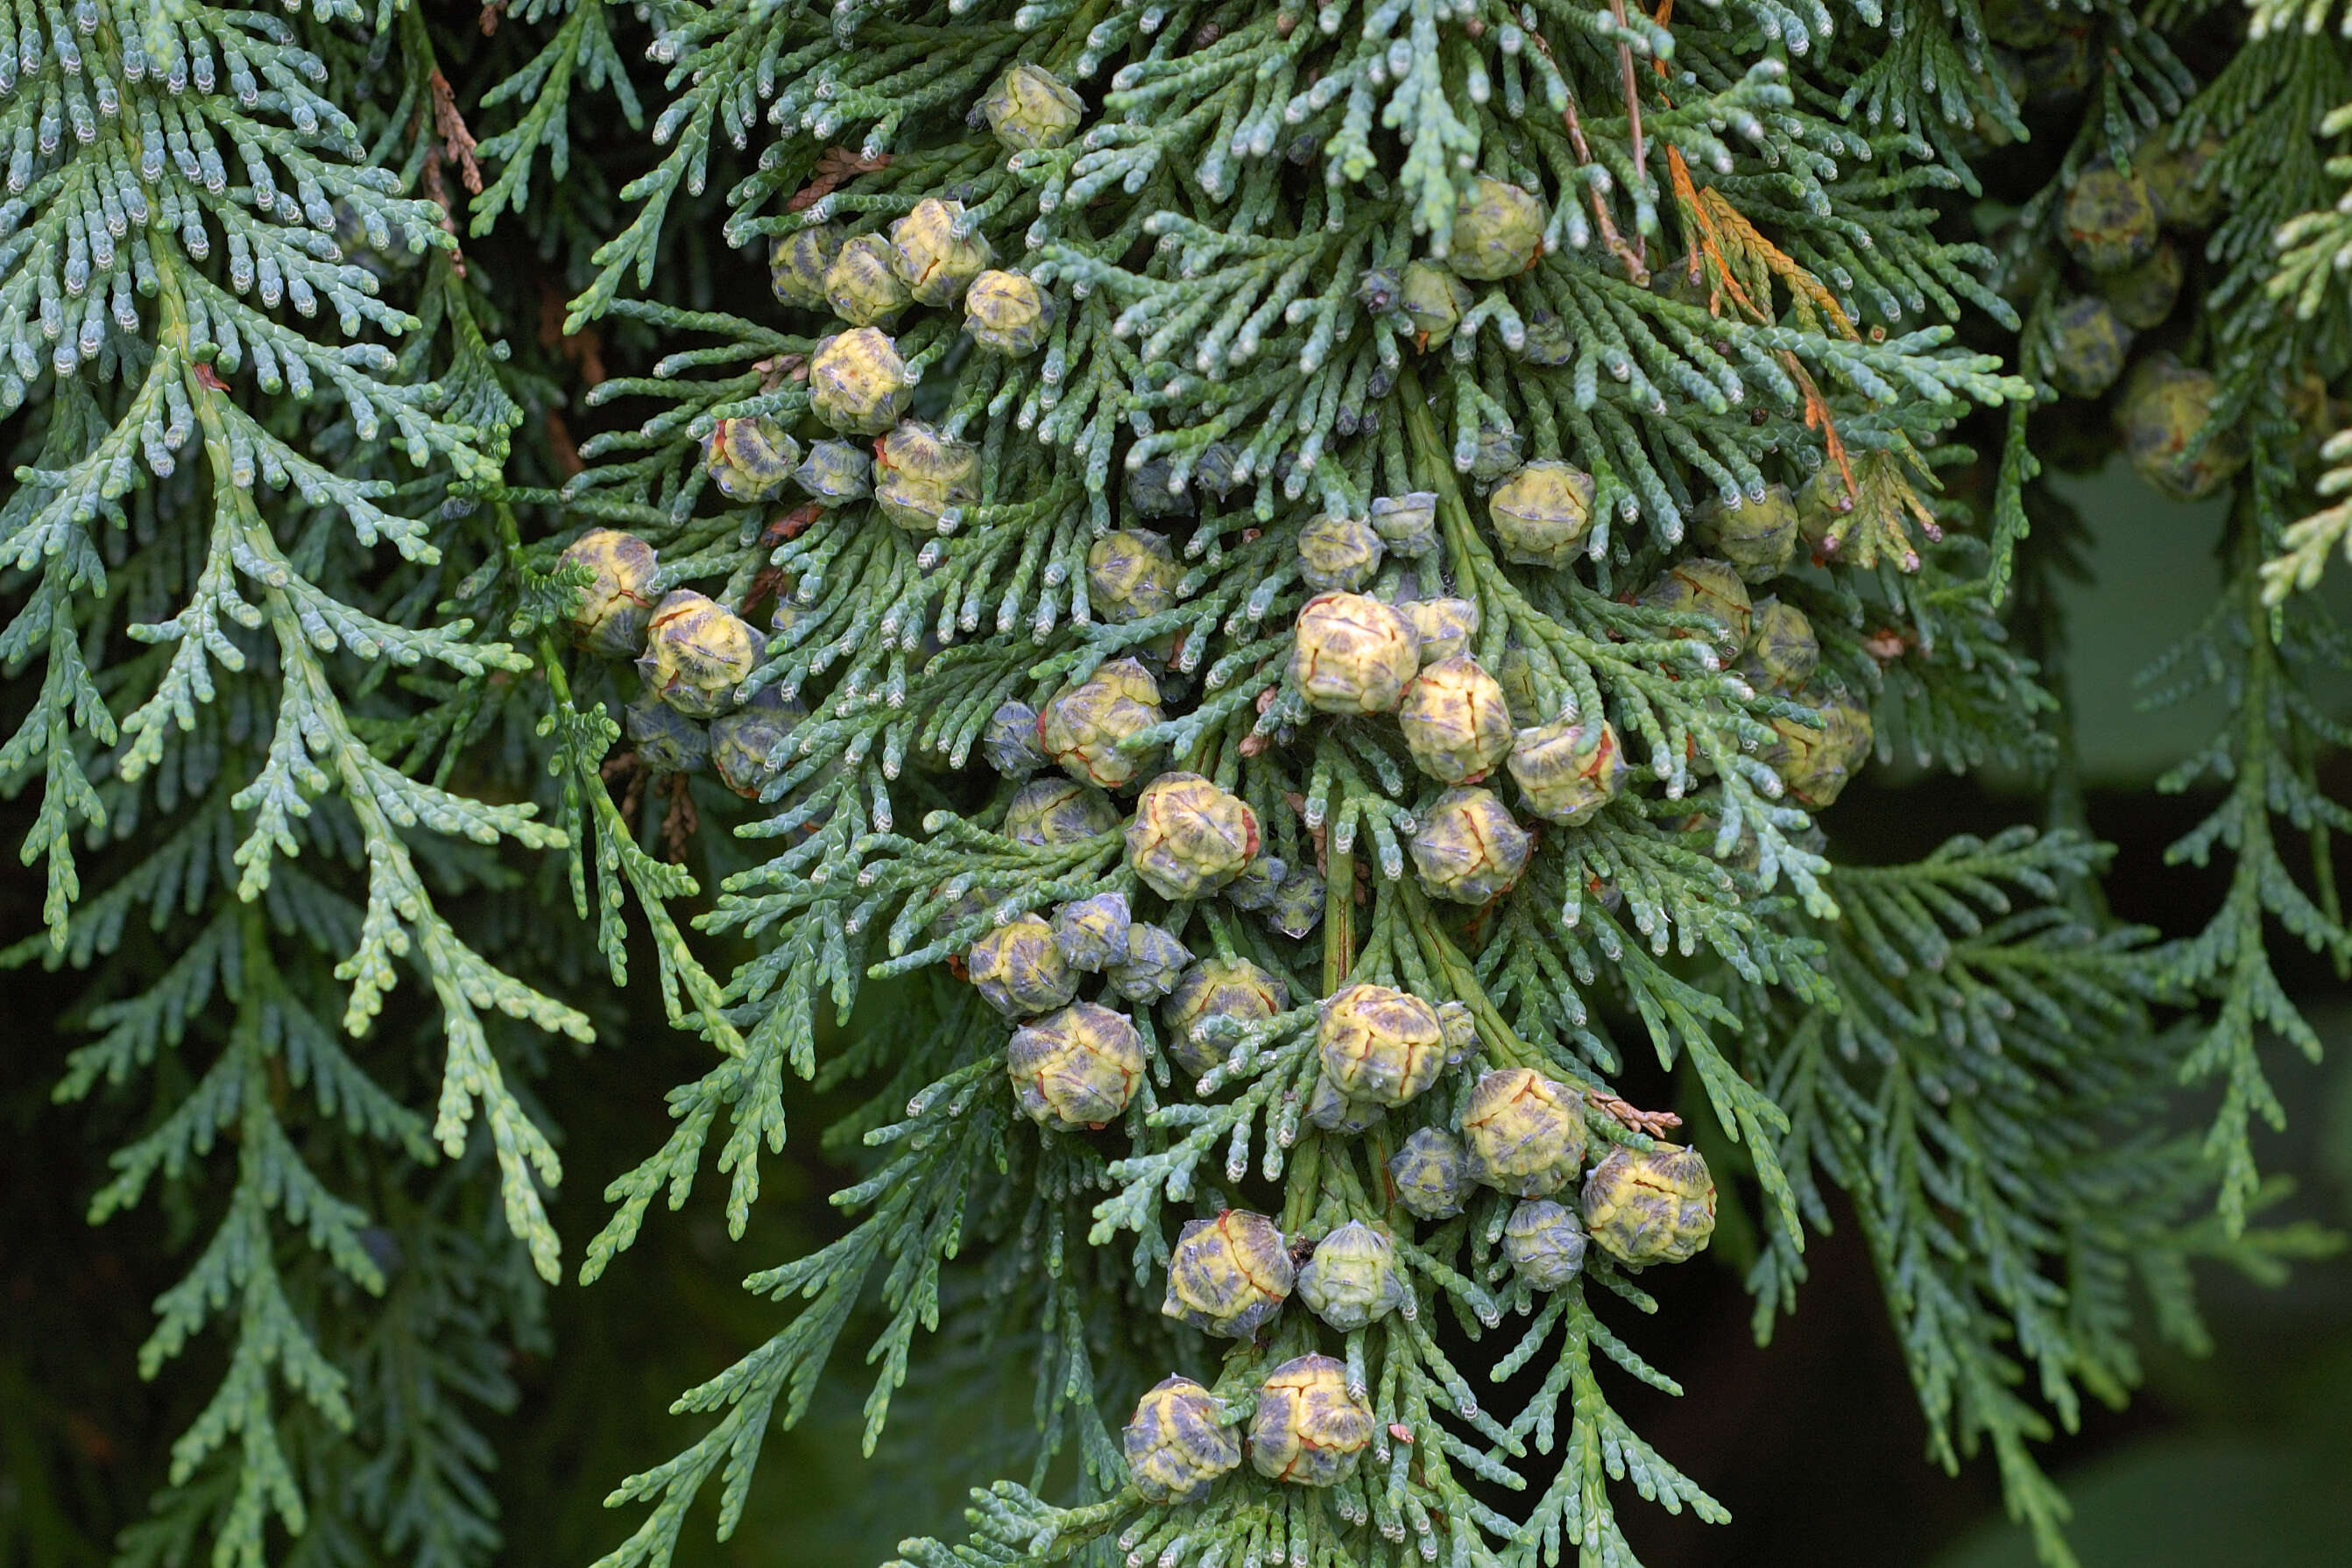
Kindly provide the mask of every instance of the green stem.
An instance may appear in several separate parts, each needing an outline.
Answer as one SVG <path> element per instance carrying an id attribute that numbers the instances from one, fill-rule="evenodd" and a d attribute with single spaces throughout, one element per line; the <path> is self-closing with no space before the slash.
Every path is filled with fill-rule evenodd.
<path id="1" fill-rule="evenodd" d="M 1048 53 L 1045 65 L 1049 69 L 1058 73 L 1068 69 L 1085 47 L 1085 40 L 1109 9 L 1108 0 L 1085 0 L 1062 27 L 1059 37 L 1062 41 Z"/>
<path id="2" fill-rule="evenodd" d="M 1296 1236 L 1305 1229 L 1314 1212 L 1322 1184 L 1322 1141 L 1319 1129 L 1310 1126 L 1304 1128 L 1288 1166 L 1284 1207 L 1279 1227 L 1286 1236 Z"/>
<path id="3" fill-rule="evenodd" d="M 1327 855 L 1324 959 L 1321 981 L 1322 994 L 1327 997 L 1337 992 L 1347 981 L 1354 963 L 1355 857 L 1352 844 L 1343 848 L 1333 842 Z"/>
<path id="4" fill-rule="evenodd" d="M 697 1012 L 698 1026 L 723 1055 L 740 1058 L 748 1051 L 739 1032 L 722 1016 L 723 989 L 696 956 L 667 905 L 670 897 L 692 898 L 699 894 L 698 881 L 680 868 L 671 888 L 656 885 L 645 875 L 646 859 L 593 764 L 572 767 L 572 786 L 599 833 L 624 850 L 616 858 L 617 867 L 635 894 L 656 939 L 657 961 L 676 974 Z M 560 708 L 579 713 L 552 629 L 542 622 L 534 630 L 534 646 L 553 701 Z M 513 507 L 500 501 L 495 511 L 499 540 L 510 570 L 520 576 L 522 547 Z M 606 953 L 616 984 L 625 984 L 625 960 L 617 950 Z M 685 1021 L 667 985 L 663 987 L 665 1004 L 673 1026 Z M 585 877 L 590 847 L 583 834 L 582 842 L 571 847 Z"/>
<path id="5" fill-rule="evenodd" d="M 1425 395 L 1410 361 L 1400 368 L 1396 395 L 1402 408 L 1415 479 L 1427 484 L 1436 492 L 1449 550 L 1461 572 L 1473 571 L 1485 553 L 1477 545 L 1473 520 L 1454 472 L 1449 453 L 1431 417 Z"/>

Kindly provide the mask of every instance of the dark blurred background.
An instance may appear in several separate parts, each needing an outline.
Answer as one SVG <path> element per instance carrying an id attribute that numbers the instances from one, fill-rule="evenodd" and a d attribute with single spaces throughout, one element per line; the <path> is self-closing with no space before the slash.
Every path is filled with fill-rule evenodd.
<path id="1" fill-rule="evenodd" d="M 1769 1347 L 1756 1346 L 1738 1276 L 1718 1261 L 1661 1273 L 1657 1317 L 1617 1326 L 1691 1393 L 1676 1401 L 1618 1378 L 1610 1391 L 1638 1431 L 1732 1509 L 1734 1523 L 1715 1529 L 1624 1500 L 1629 1530 L 1647 1565 L 1853 1563 L 1979 1568 L 2032 1563 L 2031 1543 L 2002 1520 L 1997 1479 L 1982 1458 L 1950 1477 L 1924 1458 L 1924 1431 L 1865 1252 L 1846 1223 L 1811 1244 L 1812 1279 Z M 154 1295 L 184 1267 L 188 1216 L 154 1204 L 91 1231 L 80 1216 L 104 1170 L 83 1110 L 47 1103 L 66 1047 L 48 1023 L 69 987 L 37 972 L 5 974 L 10 1030 L 0 1054 L 0 1511 L 18 1514 L 6 1538 L 47 1542 L 41 1563 L 103 1563 L 115 1530 L 142 1513 L 190 1405 L 218 1373 L 217 1345 L 202 1347 L 150 1386 L 132 1373 Z M 2217 1270 L 2204 1279 L 2215 1353 L 2194 1361 L 2148 1342 L 2146 1386 L 2126 1411 L 2098 1409 L 2043 1455 L 2075 1502 L 2074 1544 L 2085 1564 L 2310 1564 L 2352 1558 L 2352 1264 L 2338 1257 L 2268 1290 Z M 520 1362 L 520 1407 L 492 1421 L 510 1561 L 583 1568 L 635 1523 L 598 1505 L 619 1478 L 673 1455 L 699 1426 L 667 1413 L 670 1400 L 774 1331 L 783 1310 L 743 1295 L 740 1278 L 836 1235 L 841 1218 L 824 1200 L 843 1180 L 803 1135 L 770 1171 L 751 1233 L 730 1244 L 709 1180 L 682 1215 L 653 1214 L 643 1238 L 593 1289 L 566 1285 L 550 1301 L 554 1358 Z M 2065 588 L 2069 679 L 2092 829 L 2119 848 L 2107 890 L 2118 914 L 2179 935 L 2200 928 L 2216 903 L 2227 869 L 2165 866 L 2163 848 L 2201 817 L 2206 801 L 2153 795 L 2147 784 L 2223 717 L 2216 709 L 2138 712 L 2132 679 L 2212 604 L 2218 511 L 2164 503 L 2121 468 L 2058 483 L 2081 516 L 2099 580 Z M 711 1544 L 707 1502 L 680 1561 L 740 1568 L 872 1568 L 902 1536 L 952 1528 L 965 1487 L 1000 1474 L 992 1440 L 1027 1429 L 1029 1389 L 968 1352 L 919 1365 L 874 1459 L 857 1452 L 866 1373 L 854 1327 L 808 1421 L 768 1440 L 748 1516 L 731 1543 Z M 551 1212 L 572 1258 L 604 1216 L 600 1187 L 660 1142 L 667 1125 L 657 1089 L 699 1071 L 698 1045 L 654 1026 L 562 1064 L 542 1088 L 572 1173 Z M 2295 944 L 2281 945 L 2282 970 L 2330 1048 L 2318 1068 L 2283 1050 L 2272 1068 L 2294 1121 L 2262 1144 L 2266 1169 L 2294 1175 L 2297 1194 L 2271 1215 L 2352 1224 L 2352 990 Z M 1829 824 L 1842 853 L 1882 862 L 1921 853 L 1951 834 L 2036 816 L 2036 799 L 1969 781 L 1895 773 L 1848 793 Z M 0 885 L 7 940 L 37 925 L 38 879 L 16 870 Z M 789 1108 L 796 1131 L 821 1126 L 827 1108 L 803 1093 Z M 2331 795 L 2352 799 L 2352 775 L 2338 757 Z"/>

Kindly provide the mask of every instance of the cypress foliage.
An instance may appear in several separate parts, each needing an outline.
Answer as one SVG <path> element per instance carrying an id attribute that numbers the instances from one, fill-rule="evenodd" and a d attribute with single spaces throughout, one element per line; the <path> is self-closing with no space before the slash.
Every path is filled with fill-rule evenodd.
<path id="1" fill-rule="evenodd" d="M 1602 1367 L 1682 1393 L 1613 1330 L 1715 1232 L 1747 1262 L 1759 1338 L 1802 1303 L 1807 1240 L 1850 1209 L 1873 1258 L 1939 1463 L 1987 1450 L 2046 1562 L 2073 1561 L 2037 1445 L 2134 1388 L 2147 1334 L 2197 1346 L 2200 1259 L 2268 1274 L 2332 1239 L 2272 1226 L 2254 1131 L 2288 1115 L 2257 1046 L 2320 1047 L 2273 965 L 2285 940 L 2352 968 L 2320 764 L 2344 742 L 2345 637 L 2315 591 L 2352 535 L 2345 262 L 2352 51 L 2323 5 L 2148 4 L 1297 0 L 496 0 L 486 5 L 0 0 L 0 413 L 16 481 L 0 506 L 12 731 L 0 754 L 45 899 L 5 959 L 72 973 L 55 1098 L 128 1129 L 89 1218 L 164 1205 L 196 1236 L 136 1363 L 146 1378 L 219 1370 L 122 1562 L 488 1563 L 502 1551 L 485 1415 L 512 1406 L 511 1349 L 545 1349 L 545 1290 L 584 1287 L 707 1178 L 740 1240 L 789 1134 L 849 1167 L 837 1240 L 751 1273 L 773 1337 L 679 1398 L 680 1451 L 612 1492 L 628 1522 L 601 1568 L 667 1563 L 698 1496 L 735 1528 L 768 1436 L 803 1416 L 854 1326 L 873 1322 L 867 1449 L 940 1333 L 1034 1380 L 1035 1426 L 952 1537 L 904 1542 L 912 1568 L 1058 1559 L 1103 1565 L 1632 1563 L 1621 1507 L 1725 1511 L 1612 1408 Z M 2218 686 L 2231 716 L 2158 785 L 2216 802 L 2173 858 L 2227 868 L 2211 922 L 2178 941 L 2115 919 L 2082 807 L 2053 586 L 2079 541 L 2045 469 L 2120 455 L 2176 500 L 2227 498 L 2221 595 L 2147 684 L 2158 703 Z M 534 1086 L 590 1041 L 667 1028 L 702 1050 L 657 1149 L 583 1152 L 611 1211 L 568 1267 L 545 1205 L 566 1164 Z M 2021 781 L 2014 827 L 1893 865 L 1833 837 L 1840 791 L 1872 763 Z M 788 1074 L 855 1102 L 832 1127 L 785 1126 Z M 1620 1092 L 1654 1064 L 1688 1089 L 1671 1111 Z"/>

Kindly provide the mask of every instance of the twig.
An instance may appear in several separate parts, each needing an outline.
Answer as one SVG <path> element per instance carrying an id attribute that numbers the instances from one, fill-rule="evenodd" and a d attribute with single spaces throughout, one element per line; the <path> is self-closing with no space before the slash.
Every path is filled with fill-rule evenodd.
<path id="1" fill-rule="evenodd" d="M 1654 1138 L 1682 1125 L 1682 1119 L 1673 1111 L 1645 1111 L 1613 1095 L 1596 1089 L 1585 1091 L 1589 1103 L 1633 1131 Z"/>
<path id="2" fill-rule="evenodd" d="M 818 159 L 814 174 L 810 183 L 787 200 L 785 206 L 786 212 L 799 212 L 829 195 L 846 180 L 857 174 L 887 168 L 892 162 L 891 155 L 886 153 L 868 160 L 842 146 L 825 148 Z"/>
<path id="3" fill-rule="evenodd" d="M 1604 195 L 1598 185 L 1587 185 L 1591 201 L 1605 248 L 1623 265 L 1629 276 L 1638 282 L 1646 282 L 1647 270 L 1642 255 L 1625 242 L 1615 226 Z M 1570 92 L 1564 112 L 1564 121 L 1580 163 L 1590 164 L 1594 161 L 1583 132 L 1574 96 Z M 1544 47 L 1539 37 L 1535 40 L 1539 47 Z"/>
<path id="4" fill-rule="evenodd" d="M 1255 729 L 1240 742 L 1239 752 L 1243 757 L 1253 757 L 1264 752 L 1273 742 L 1273 737 Z M 1272 705 L 1276 696 L 1276 689 L 1270 687 L 1260 693 L 1255 703 L 1255 711 L 1263 716 Z M 1319 867 L 1323 852 L 1319 837 L 1316 842 Z"/>
<path id="5" fill-rule="evenodd" d="M 477 142 L 465 123 L 451 86 L 437 67 L 431 71 L 428 80 L 433 131 L 441 142 L 442 155 L 458 167 L 462 182 L 469 194 L 479 195 L 484 187 L 482 174 L 475 154 Z"/>
<path id="6" fill-rule="evenodd" d="M 455 239 L 457 235 L 453 201 L 442 179 L 442 164 L 446 162 L 456 164 L 467 192 L 478 195 L 485 186 L 475 152 L 477 143 L 465 123 L 450 84 L 436 66 L 428 77 L 428 103 L 418 108 L 414 133 L 425 144 L 420 180 L 424 195 L 441 209 L 441 226 Z M 452 246 L 451 265 L 459 279 L 467 276 L 463 250 Z"/>
<path id="7" fill-rule="evenodd" d="M 764 529 L 760 542 L 761 546 L 770 548 L 796 538 L 824 515 L 824 508 L 821 502 L 807 501 L 771 520 Z"/>
<path id="8" fill-rule="evenodd" d="M 668 785 L 669 801 L 666 809 L 661 830 L 667 859 L 674 864 L 685 862 L 688 848 L 698 828 L 698 812 L 691 798 L 688 775 L 683 773 L 673 774 Z"/>
<path id="9" fill-rule="evenodd" d="M 1627 245 L 1618 231 L 1601 190 L 1595 184 L 1587 187 L 1604 247 L 1624 266 L 1630 277 L 1638 283 L 1646 283 L 1648 274 L 1642 254 Z M 1579 164 L 1589 165 L 1594 162 L 1589 143 L 1584 135 L 1574 94 L 1570 91 L 1562 115 Z M 1529 35 L 1529 40 L 1548 59 L 1553 58 L 1550 47 L 1539 32 Z"/>
<path id="10" fill-rule="evenodd" d="M 615 779 L 625 780 L 619 812 L 624 819 L 634 819 L 642 798 L 644 785 L 650 773 L 634 750 L 607 757 L 599 768 L 600 779 L 609 786 Z"/>
<path id="11" fill-rule="evenodd" d="M 762 376 L 762 391 L 772 391 L 782 386 L 787 380 L 803 382 L 807 379 L 807 356 L 803 353 L 788 352 L 764 358 L 755 363 L 753 368 Z"/>
<path id="12" fill-rule="evenodd" d="M 1629 123 L 1630 157 L 1637 182 L 1646 177 L 1646 154 L 1640 107 L 1637 72 L 1629 45 L 1622 39 L 1617 44 L 1621 78 Z M 1633 242 L 1639 277 L 1647 277 L 1645 242 L 1637 231 Z M 1629 26 L 1625 0 L 1612 0 L 1612 13 L 1621 29 Z"/>

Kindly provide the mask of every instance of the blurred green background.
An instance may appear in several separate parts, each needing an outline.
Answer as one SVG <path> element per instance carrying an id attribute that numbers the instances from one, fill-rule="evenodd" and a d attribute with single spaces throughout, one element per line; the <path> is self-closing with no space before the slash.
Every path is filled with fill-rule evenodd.
<path id="1" fill-rule="evenodd" d="M 1620 1380 L 1611 1391 L 1637 1429 L 1733 1510 L 1734 1523 L 1713 1529 L 1627 1500 L 1627 1522 L 1647 1565 L 1851 1563 L 1995 1568 L 2033 1561 L 2026 1538 L 2005 1523 L 1988 1461 L 1949 1478 L 1925 1461 L 1923 1425 L 1853 1226 L 1815 1240 L 1812 1281 L 1769 1348 L 1752 1343 L 1746 1296 L 1728 1267 L 1701 1262 L 1662 1281 L 1663 1310 L 1625 1333 L 1692 1392 L 1677 1402 Z M 79 1215 L 103 1168 L 81 1116 L 47 1103 L 65 1047 L 45 1026 L 66 987 L 21 972 L 5 977 L 16 1033 L 0 1057 L 0 1500 L 61 1564 L 102 1563 L 115 1530 L 142 1512 L 188 1401 L 217 1373 L 217 1347 L 201 1350 L 151 1387 L 131 1371 L 190 1216 L 151 1206 L 91 1232 Z M 2147 1386 L 2126 1412 L 2097 1410 L 2044 1456 L 2074 1498 L 2078 1552 L 2091 1567 L 2352 1562 L 2352 1264 L 2338 1257 L 2269 1290 L 2217 1272 L 2206 1279 L 2214 1354 L 2194 1360 L 2149 1345 Z M 500 1454 L 509 1561 L 583 1568 L 635 1522 L 598 1506 L 615 1480 L 672 1455 L 698 1427 L 668 1403 L 773 1331 L 784 1310 L 743 1295 L 741 1277 L 839 1233 L 825 1194 L 842 1183 L 805 1135 L 770 1168 L 755 1226 L 741 1244 L 728 1241 L 711 1182 L 680 1215 L 654 1215 L 644 1237 L 593 1289 L 566 1286 L 550 1298 L 553 1359 L 520 1359 L 520 1407 L 488 1426 Z M 2165 866 L 2163 848 L 2202 815 L 2199 799 L 2153 796 L 2147 784 L 2223 717 L 2217 707 L 2140 712 L 2134 678 L 2213 604 L 2219 510 L 2167 504 L 2121 468 L 2058 481 L 2098 576 L 2059 594 L 2070 636 L 2063 658 L 2091 826 L 2120 851 L 2108 890 L 2119 914 L 2176 934 L 2198 929 L 2216 902 L 2221 870 Z M 866 1376 L 854 1328 L 809 1420 L 768 1440 L 749 1515 L 731 1543 L 711 1544 L 707 1505 L 681 1562 L 739 1568 L 872 1568 L 901 1537 L 950 1527 L 965 1487 L 1006 1472 L 1005 1451 L 1028 1426 L 1029 1390 L 950 1327 L 893 1405 L 889 1434 L 872 1460 L 858 1454 Z M 572 1171 L 552 1215 L 573 1253 L 602 1221 L 601 1185 L 657 1142 L 667 1127 L 656 1087 L 699 1071 L 699 1048 L 653 1024 L 562 1065 L 542 1088 Z M 2294 1120 L 2263 1144 L 2266 1166 L 2295 1177 L 2297 1194 L 2274 1214 L 2352 1228 L 2352 988 L 2295 947 L 2281 963 L 2331 1048 L 2318 1069 L 2282 1051 L 2273 1068 Z M 2033 816 L 2035 801 L 1976 781 L 1894 773 L 1848 794 L 1829 825 L 1843 853 L 1881 861 L 1918 854 L 1948 836 Z M 34 926 L 39 892 L 20 874 L 5 882 L 8 937 Z M 801 1091 L 792 1125 L 814 1130 L 828 1110 Z M 2036 550 L 2069 543 L 2063 518 L 2038 522 Z M 2352 799 L 2352 770 L 2338 757 L 2330 793 Z"/>

